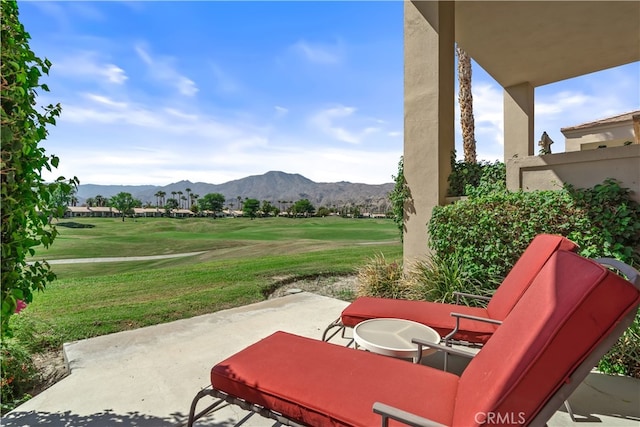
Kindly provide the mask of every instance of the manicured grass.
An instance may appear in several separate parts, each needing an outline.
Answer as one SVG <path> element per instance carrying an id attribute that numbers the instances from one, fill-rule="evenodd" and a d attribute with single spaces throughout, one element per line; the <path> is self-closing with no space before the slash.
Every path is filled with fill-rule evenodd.
<path id="1" fill-rule="evenodd" d="M 294 219 L 290 218 L 261 218 L 253 220 L 246 218 L 225 218 L 221 219 L 195 218 L 184 219 L 154 218 L 128 219 L 124 222 L 119 219 L 103 218 L 77 218 L 60 220 L 57 227 L 59 234 L 54 244 L 47 250 L 39 250 L 33 259 L 48 259 L 152 255 L 202 251 L 223 250 L 234 247 L 251 245 L 258 242 L 272 242 L 310 240 L 318 243 L 327 242 L 344 245 L 375 241 L 398 242 L 398 234 L 390 220 L 327 218 Z"/>
<path id="2" fill-rule="evenodd" d="M 38 294 L 23 314 L 51 326 L 65 342 L 199 315 L 263 300 L 270 291 L 287 280 L 313 276 L 350 274 L 377 254 L 382 253 L 389 259 L 401 257 L 401 246 L 395 224 L 388 220 L 325 218 L 295 219 L 278 218 L 268 219 L 170 219 L 150 218 L 135 221 L 106 219 L 74 219 L 73 223 L 95 227 L 75 228 L 59 227 L 61 236 L 48 251 L 36 254 L 47 259 L 151 255 L 203 251 L 201 255 L 173 259 L 103 263 L 52 265 L 59 278 L 47 287 L 45 292 Z"/>

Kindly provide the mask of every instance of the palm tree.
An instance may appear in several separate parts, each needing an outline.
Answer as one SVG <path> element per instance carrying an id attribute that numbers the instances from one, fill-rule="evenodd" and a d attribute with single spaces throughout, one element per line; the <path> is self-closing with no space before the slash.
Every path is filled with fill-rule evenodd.
<path id="1" fill-rule="evenodd" d="M 104 196 L 100 195 L 96 195 L 95 200 L 96 206 L 98 207 L 102 207 L 104 206 L 106 202 L 106 198 Z"/>
<path id="2" fill-rule="evenodd" d="M 183 205 L 182 201 L 185 200 L 182 196 L 184 193 L 181 191 L 177 191 L 178 198 L 179 202 L 179 208 L 183 209 Z"/>
<path id="3" fill-rule="evenodd" d="M 187 199 L 189 203 L 187 207 L 187 209 L 190 209 L 191 205 L 191 198 L 190 194 L 192 190 L 190 188 L 186 188 L 185 190 L 187 194 Z"/>
<path id="4" fill-rule="evenodd" d="M 162 193 L 161 191 L 157 191 L 154 195 L 156 198 L 156 207 L 159 207 L 160 205 L 160 198 L 162 197 Z"/>
<path id="5" fill-rule="evenodd" d="M 472 73 L 471 66 L 471 59 L 463 49 L 458 45 L 456 49 L 458 57 L 458 71 L 459 91 L 458 98 L 461 116 L 461 123 L 463 142 L 464 162 L 474 164 L 477 162 L 476 157 L 476 143 L 474 133 L 475 129 L 473 111 L 473 100 L 471 88 L 471 77 Z"/>
<path id="6" fill-rule="evenodd" d="M 241 196 L 237 196 L 238 204 L 238 208 L 241 212 L 242 210 L 242 198 Z"/>

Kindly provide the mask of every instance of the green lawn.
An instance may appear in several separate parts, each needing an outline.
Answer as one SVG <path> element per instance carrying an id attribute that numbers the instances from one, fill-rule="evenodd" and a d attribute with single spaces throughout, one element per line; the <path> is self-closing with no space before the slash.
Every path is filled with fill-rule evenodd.
<path id="1" fill-rule="evenodd" d="M 123 221 L 109 218 L 83 218 L 60 221 L 58 228 L 60 235 L 49 250 L 39 252 L 34 259 L 49 259 L 154 255 L 204 251 L 201 255 L 173 259 L 103 263 L 52 265 L 59 278 L 47 287 L 45 292 L 36 295 L 33 303 L 23 312 L 25 317 L 55 330 L 65 342 L 189 317 L 263 300 L 268 292 L 284 280 L 313 276 L 350 274 L 377 254 L 382 253 L 389 259 L 401 258 L 401 245 L 396 226 L 391 220 L 320 218 L 299 219 L 273 218 L 251 220 L 244 218 L 208 219 L 204 218 L 176 219 L 153 218 Z"/>

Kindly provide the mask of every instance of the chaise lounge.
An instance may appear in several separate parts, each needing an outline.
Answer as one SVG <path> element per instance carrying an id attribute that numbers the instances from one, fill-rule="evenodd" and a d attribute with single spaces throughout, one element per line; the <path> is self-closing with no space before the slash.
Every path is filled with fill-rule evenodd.
<path id="1" fill-rule="evenodd" d="M 459 295 L 482 299 L 489 301 L 486 308 L 424 301 L 413 301 L 387 298 L 367 297 L 359 297 L 343 310 L 340 317 L 330 324 L 323 333 L 322 340 L 328 341 L 340 332 L 344 335 L 346 328 L 351 328 L 363 321 L 376 318 L 396 318 L 409 320 L 429 326 L 435 330 L 448 341 L 453 340 L 476 344 L 484 344 L 496 330 L 527 289 L 536 275 L 554 253 L 559 250 L 575 251 L 578 247 L 575 243 L 559 235 L 540 234 L 534 238 L 491 298 L 464 294 Z"/>
<path id="2" fill-rule="evenodd" d="M 278 331 L 212 367 L 211 386 L 199 392 L 194 399 L 190 411 L 188 426 L 226 401 L 291 426 L 334 426 L 409 425 L 413 426 L 544 425 L 631 323 L 640 305 L 640 279 L 637 271 L 615 260 L 601 260 L 604 264 L 613 265 L 627 276 L 626 280 L 596 262 L 561 249 L 552 255 L 536 276 L 526 292 L 460 376 L 426 366 Z M 204 396 L 214 396 L 218 401 L 196 414 L 197 404 Z M 450 347 L 439 346 L 444 351 L 456 351 Z"/>

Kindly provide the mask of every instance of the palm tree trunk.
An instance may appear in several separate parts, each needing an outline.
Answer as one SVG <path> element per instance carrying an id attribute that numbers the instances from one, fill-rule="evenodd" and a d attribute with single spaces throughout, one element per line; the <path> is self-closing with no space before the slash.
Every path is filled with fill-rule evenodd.
<path id="1" fill-rule="evenodd" d="M 473 100 L 471 88 L 471 59 L 463 49 L 457 46 L 459 91 L 458 98 L 460 107 L 461 121 L 461 125 L 463 141 L 464 162 L 476 164 L 476 152 L 475 129 L 473 111 Z"/>

